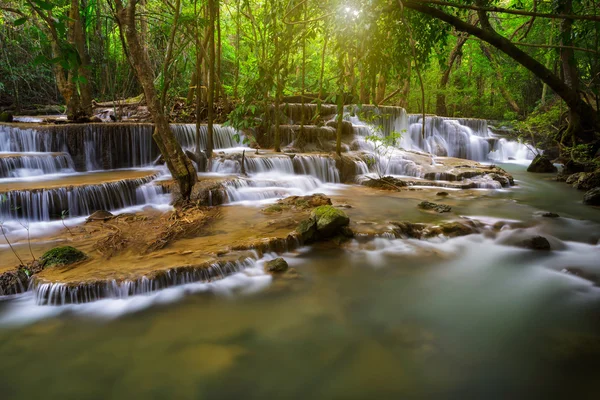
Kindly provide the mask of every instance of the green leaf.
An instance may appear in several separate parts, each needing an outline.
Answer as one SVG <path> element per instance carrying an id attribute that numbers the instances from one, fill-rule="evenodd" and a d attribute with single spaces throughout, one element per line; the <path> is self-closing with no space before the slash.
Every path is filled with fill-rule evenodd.
<path id="1" fill-rule="evenodd" d="M 41 0 L 32 0 L 37 6 L 44 10 L 52 10 L 55 6 L 54 4 Z"/>
<path id="2" fill-rule="evenodd" d="M 28 17 L 21 17 L 23 18 L 16 19 L 13 23 L 14 26 L 19 26 L 25 24 L 25 23 L 28 19 Z"/>

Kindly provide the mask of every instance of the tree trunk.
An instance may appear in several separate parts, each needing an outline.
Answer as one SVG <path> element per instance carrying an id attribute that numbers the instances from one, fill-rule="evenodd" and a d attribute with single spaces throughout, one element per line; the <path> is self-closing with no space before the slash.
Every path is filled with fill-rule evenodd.
<path id="1" fill-rule="evenodd" d="M 457 41 L 454 47 L 451 51 L 449 55 L 447 63 L 443 69 L 443 73 L 440 82 L 439 90 L 436 97 L 436 114 L 440 116 L 447 116 L 446 99 L 445 91 L 447 86 L 452 69 L 455 61 L 461 53 L 462 48 L 466 42 L 468 37 L 467 35 L 458 36 Z"/>
<path id="2" fill-rule="evenodd" d="M 78 83 L 81 105 L 81 109 L 85 116 L 91 116 L 92 112 L 92 99 L 91 86 L 90 61 L 86 44 L 86 38 L 84 26 L 81 19 L 80 8 L 80 4 L 79 0 L 71 0 L 70 18 L 72 21 L 72 31 L 70 35 L 73 44 L 79 55 L 79 62 L 77 72 L 79 78 Z"/>
<path id="3" fill-rule="evenodd" d="M 379 75 L 379 77 L 377 83 L 377 90 L 376 95 L 375 104 L 380 104 L 385 97 L 386 83 L 386 79 L 384 71 L 382 70 Z"/>
<path id="4" fill-rule="evenodd" d="M 216 12 L 214 0 L 208 0 L 209 22 L 209 44 L 208 77 L 208 89 L 207 100 L 208 112 L 207 135 L 207 144 L 206 155 L 210 162 L 214 146 L 213 141 L 214 108 L 215 78 L 215 26 Z"/>
<path id="5" fill-rule="evenodd" d="M 125 8 L 120 0 L 115 0 L 117 21 L 121 30 L 125 30 L 125 37 L 127 41 L 129 55 L 137 77 L 143 89 L 148 108 L 153 118 L 155 126 L 153 137 L 173 177 L 178 182 L 182 198 L 189 199 L 192 188 L 197 179 L 197 174 L 191 162 L 184 153 L 170 128 L 169 123 L 165 115 L 154 85 L 154 76 L 148 54 L 144 50 L 137 32 L 135 15 L 136 11 L 136 2 L 131 0 Z"/>
<path id="6" fill-rule="evenodd" d="M 515 45 L 492 29 L 488 22 L 483 29 L 467 23 L 459 18 L 414 0 L 403 0 L 404 7 L 417 11 L 441 20 L 453 26 L 458 30 L 469 33 L 490 44 L 509 56 L 518 63 L 529 70 L 563 99 L 573 114 L 579 117 L 584 128 L 577 132 L 585 142 L 593 139 L 589 132 L 600 130 L 594 109 L 582 100 L 579 94 L 543 65 L 524 52 Z M 487 21 L 487 15 L 483 12 L 478 14 L 482 23 L 482 14 Z"/>
<path id="7" fill-rule="evenodd" d="M 563 78 L 566 85 L 574 91 L 578 93 L 579 85 L 579 78 L 573 48 L 561 47 L 560 52 L 563 74 Z M 571 139 L 573 145 L 575 145 L 577 133 L 582 130 L 582 117 L 570 107 L 569 112 L 569 117 L 568 128 L 563 136 L 563 140 L 569 138 Z M 573 21 L 569 19 L 562 19 L 560 25 L 560 42 L 561 46 L 573 46 L 572 35 L 572 27 Z M 568 14 L 572 14 L 573 10 L 572 0 L 560 0 L 558 3 L 557 12 Z"/>

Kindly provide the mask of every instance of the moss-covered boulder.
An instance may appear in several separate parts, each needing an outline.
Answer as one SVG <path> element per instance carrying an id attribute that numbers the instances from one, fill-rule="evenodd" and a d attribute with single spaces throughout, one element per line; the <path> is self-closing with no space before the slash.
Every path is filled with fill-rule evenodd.
<path id="1" fill-rule="evenodd" d="M 60 246 L 52 249 L 43 254 L 41 258 L 41 261 L 44 267 L 55 265 L 65 265 L 70 264 L 86 259 L 87 257 L 84 253 L 77 249 L 73 247 L 69 246 Z"/>
<path id="2" fill-rule="evenodd" d="M 319 240 L 332 238 L 337 235 L 347 236 L 350 234 L 347 228 L 349 221 L 349 217 L 341 210 L 329 205 L 325 205 L 315 208 L 308 219 L 301 222 L 296 229 L 303 243 L 310 243 Z"/>
<path id="3" fill-rule="evenodd" d="M 320 206 L 313 210 L 311 216 L 316 222 L 317 231 L 320 237 L 330 237 L 337 233 L 341 230 L 341 228 L 349 224 L 349 217 L 341 210 L 329 205 Z"/>
<path id="4" fill-rule="evenodd" d="M 8 112 L 5 111 L 5 112 L 0 113 L 0 122 L 13 122 L 13 117 L 12 113 Z"/>
<path id="5" fill-rule="evenodd" d="M 531 163 L 527 170 L 528 172 L 539 173 L 550 173 L 557 172 L 557 169 L 547 157 L 543 155 L 537 155 Z"/>
<path id="6" fill-rule="evenodd" d="M 281 273 L 287 271 L 289 267 L 287 262 L 282 258 L 281 257 L 266 262 L 264 268 L 266 272 L 273 273 Z"/>

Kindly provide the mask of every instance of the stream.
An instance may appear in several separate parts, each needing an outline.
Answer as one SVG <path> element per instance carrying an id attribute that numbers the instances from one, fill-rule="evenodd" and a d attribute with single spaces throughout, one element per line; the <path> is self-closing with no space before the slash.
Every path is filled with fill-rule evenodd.
<path id="1" fill-rule="evenodd" d="M 420 399 L 597 398 L 600 367 L 600 287 L 584 277 L 600 277 L 600 210 L 581 205 L 581 194 L 547 174 L 527 174 L 524 159 L 508 163 L 506 154 L 493 161 L 515 177 L 516 186 L 506 188 L 482 186 L 468 191 L 450 191 L 443 203 L 451 205 L 455 214 L 487 225 L 521 223 L 521 228 L 490 230 L 457 238 L 397 239 L 382 234 L 369 241 L 356 239 L 343 248 L 324 245 L 301 247 L 282 255 L 301 276 L 297 281 L 275 280 L 262 269 L 265 262 L 281 255 L 270 253 L 249 261 L 241 271 L 211 282 L 194 282 L 140 295 L 56 306 L 37 305 L 33 291 L 0 299 L 0 385 L 4 399 L 63 398 L 153 398 L 340 399 L 395 398 Z M 245 220 L 256 207 L 286 195 L 325 192 L 334 202 L 349 203 L 348 216 L 359 226 L 386 225 L 389 221 L 436 222 L 440 217 L 417 210 L 423 192 L 373 192 L 359 185 L 343 184 L 328 159 L 277 160 L 275 156 L 254 160 L 249 181 L 229 188 L 229 203 L 223 207 L 225 221 Z M 148 205 L 167 210 L 168 202 L 161 191 L 142 189 L 149 180 L 133 184 L 131 196 L 121 201 L 107 194 L 115 209 Z M 552 251 L 542 252 L 512 246 L 515 234 L 544 235 L 552 246 Z M 61 227 L 49 210 L 46 214 L 30 212 L 30 221 L 46 231 Z M 155 178 L 156 171 L 143 163 L 124 173 L 139 180 L 141 176 Z M 70 160 L 46 168 L 48 173 L 62 172 L 70 177 L 75 166 Z M 215 164 L 213 174 L 235 174 L 237 166 L 224 160 Z M 96 182 L 98 178 L 88 171 L 76 179 Z M 479 158 L 491 149 L 464 149 Z M 441 143 L 443 134 L 427 142 L 428 150 Z M 0 182 L 9 186 L 25 178 L 13 177 Z M 33 145 L 24 150 L 5 147 L 6 151 L 42 151 Z M 403 147 L 417 146 L 418 133 L 412 143 L 407 135 Z M 23 234 L 16 224 L 8 225 L 15 237 Z M 79 224 L 85 209 L 66 223 Z M 508 143 L 503 151 L 524 151 Z M 544 211 L 560 214 L 557 218 L 543 217 Z M 145 148 L 142 159 L 151 160 L 151 151 Z M 419 132 L 415 119 L 408 132 Z M 78 163 L 90 165 L 89 157 Z M 9 257 L 4 245 L 2 258 Z M 158 169 L 159 180 L 166 172 Z M 43 151 L 63 151 L 49 147 Z"/>

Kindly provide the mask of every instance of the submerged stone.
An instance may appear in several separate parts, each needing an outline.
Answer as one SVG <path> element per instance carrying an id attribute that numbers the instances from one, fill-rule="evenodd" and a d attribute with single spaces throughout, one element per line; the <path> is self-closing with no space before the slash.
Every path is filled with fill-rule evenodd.
<path id="1" fill-rule="evenodd" d="M 541 236 L 536 236 L 523 240 L 519 245 L 523 247 L 534 250 L 548 251 L 552 249 L 549 242 L 545 237 Z"/>
<path id="2" fill-rule="evenodd" d="M 451 207 L 447 205 L 434 203 L 432 202 L 427 201 L 423 201 L 417 205 L 419 206 L 418 207 L 425 210 L 433 210 L 439 213 L 451 212 Z"/>
<path id="3" fill-rule="evenodd" d="M 557 169 L 547 157 L 543 155 L 538 154 L 531 163 L 527 170 L 528 172 L 539 173 L 548 173 L 557 172 Z"/>
<path id="4" fill-rule="evenodd" d="M 53 265 L 66 265 L 70 264 L 86 259 L 87 257 L 84 253 L 77 249 L 73 247 L 69 246 L 60 246 L 62 247 L 57 247 L 48 251 L 42 255 L 41 260 L 42 264 L 46 267 Z"/>
<path id="5" fill-rule="evenodd" d="M 284 259 L 280 257 L 266 262 L 264 268 L 266 272 L 273 273 L 281 273 L 287 271 L 289 267 L 288 264 L 285 259 Z"/>
<path id="6" fill-rule="evenodd" d="M 543 217 L 550 218 L 558 218 L 560 217 L 559 214 L 554 213 L 550 212 L 546 212 L 540 215 Z"/>

